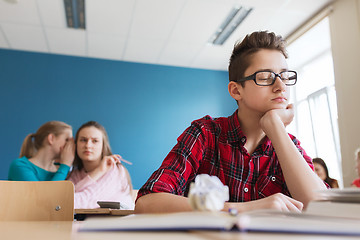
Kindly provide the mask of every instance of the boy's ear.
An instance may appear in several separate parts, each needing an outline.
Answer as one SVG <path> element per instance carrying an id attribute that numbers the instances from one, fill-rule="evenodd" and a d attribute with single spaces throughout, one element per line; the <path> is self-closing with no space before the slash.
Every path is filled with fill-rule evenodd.
<path id="1" fill-rule="evenodd" d="M 233 81 L 230 81 L 228 85 L 228 90 L 232 98 L 233 98 L 237 101 L 239 101 L 241 98 L 242 97 L 240 92 L 239 89 L 240 88 L 242 88 L 242 86 Z"/>

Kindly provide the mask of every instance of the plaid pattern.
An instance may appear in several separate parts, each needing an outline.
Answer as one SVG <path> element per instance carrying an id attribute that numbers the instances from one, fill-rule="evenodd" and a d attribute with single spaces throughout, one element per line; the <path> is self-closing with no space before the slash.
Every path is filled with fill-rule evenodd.
<path id="1" fill-rule="evenodd" d="M 195 179 L 196 175 L 204 173 L 217 176 L 223 183 L 229 187 L 230 195 L 230 202 L 243 202 L 263 198 L 279 192 L 289 196 L 291 196 L 287 188 L 280 165 L 273 147 L 270 140 L 266 137 L 261 145 L 259 145 L 251 156 L 243 146 L 246 141 L 246 137 L 241 130 L 236 111 L 233 115 L 227 118 L 221 118 L 213 119 L 209 116 L 206 116 L 201 119 L 193 121 L 190 127 L 186 129 L 178 139 L 177 143 L 167 156 L 158 170 L 155 171 L 139 191 L 138 198 L 149 193 L 162 192 L 166 192 L 178 195 L 184 196 L 188 195 L 190 183 Z M 314 170 L 311 158 L 307 155 L 297 139 L 289 133 L 290 137 L 311 168 Z"/>

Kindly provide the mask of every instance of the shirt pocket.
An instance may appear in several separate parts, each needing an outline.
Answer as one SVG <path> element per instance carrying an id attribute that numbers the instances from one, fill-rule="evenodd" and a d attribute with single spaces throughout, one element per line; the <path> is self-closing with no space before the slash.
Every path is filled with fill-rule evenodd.
<path id="1" fill-rule="evenodd" d="M 283 193 L 287 195 L 289 195 L 285 184 L 283 176 L 280 174 L 278 175 L 261 175 L 256 183 L 256 185 L 257 199 L 264 198 L 272 195 L 276 193 Z"/>

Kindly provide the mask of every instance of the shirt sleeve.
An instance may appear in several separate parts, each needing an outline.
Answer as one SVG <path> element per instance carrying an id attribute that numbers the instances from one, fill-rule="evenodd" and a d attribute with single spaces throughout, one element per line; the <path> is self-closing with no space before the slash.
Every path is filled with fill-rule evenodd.
<path id="1" fill-rule="evenodd" d="M 301 154 L 308 164 L 310 168 L 314 171 L 315 171 L 315 170 L 312 159 L 310 156 L 308 156 L 304 149 L 300 146 L 300 141 L 293 136 L 290 135 L 290 136 L 292 139 L 295 145 Z M 329 189 L 332 187 L 327 183 L 328 182 L 323 181 L 325 186 Z"/>
<path id="2" fill-rule="evenodd" d="M 138 198 L 149 193 L 164 192 L 185 196 L 184 195 L 191 181 L 195 178 L 206 148 L 206 132 L 204 129 L 204 125 L 196 121 L 194 121 L 189 128 L 184 131 L 177 140 L 177 143 L 164 160 L 159 169 L 154 172 L 138 192 Z"/>
<path id="3" fill-rule="evenodd" d="M 52 178 L 52 179 L 49 180 L 53 181 L 60 181 L 65 180 L 70 170 L 70 166 L 69 166 L 65 164 L 60 164 L 60 165 L 57 171 Z"/>
<path id="4" fill-rule="evenodd" d="M 27 164 L 20 158 L 13 161 L 10 166 L 8 176 L 8 180 L 15 181 L 39 181 L 39 180 L 36 174 L 36 171 L 31 165 Z"/>
<path id="5" fill-rule="evenodd" d="M 306 151 L 302 148 L 299 140 L 290 134 L 290 136 L 295 145 L 299 151 L 300 153 L 308 164 L 310 168 L 314 171 L 315 171 L 314 166 L 312 160 L 312 158 L 311 157 L 307 155 Z"/>

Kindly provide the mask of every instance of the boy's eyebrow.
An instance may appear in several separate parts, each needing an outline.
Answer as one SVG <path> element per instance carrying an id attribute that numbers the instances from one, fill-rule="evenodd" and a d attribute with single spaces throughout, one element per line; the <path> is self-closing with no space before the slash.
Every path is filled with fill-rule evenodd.
<path id="1" fill-rule="evenodd" d="M 257 71 L 269 71 L 274 72 L 274 70 L 272 69 L 260 69 Z M 280 72 L 286 71 L 290 70 L 287 68 L 284 68 L 280 69 Z"/>

